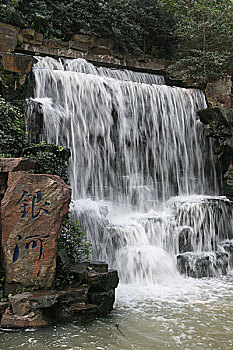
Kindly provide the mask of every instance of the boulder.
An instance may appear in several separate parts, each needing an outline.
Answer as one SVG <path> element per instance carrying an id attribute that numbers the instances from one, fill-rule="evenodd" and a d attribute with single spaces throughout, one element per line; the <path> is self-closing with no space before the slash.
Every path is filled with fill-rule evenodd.
<path id="1" fill-rule="evenodd" d="M 60 294 L 58 299 L 58 303 L 51 307 L 46 309 L 43 309 L 43 313 L 46 317 L 46 318 L 50 323 L 59 322 L 64 323 L 69 322 L 75 319 L 79 320 L 74 316 L 74 309 L 77 305 L 80 306 L 84 306 L 88 303 L 87 292 L 88 292 L 87 288 L 71 288 L 71 289 L 64 291 L 59 292 Z M 80 320 L 81 321 L 86 321 L 85 316 L 84 319 Z"/>
<path id="2" fill-rule="evenodd" d="M 103 315 L 105 315 L 109 313 L 113 310 L 113 306 L 115 299 L 115 290 L 113 289 L 106 292 L 101 292 L 95 293 L 93 292 L 89 294 L 89 299 L 91 303 L 96 305 L 98 306 L 97 313 L 98 316 Z"/>
<path id="3" fill-rule="evenodd" d="M 196 278 L 209 277 L 213 277 L 221 275 L 227 275 L 228 263 L 229 257 L 227 253 L 221 252 L 210 252 L 212 253 L 203 252 L 201 253 L 187 253 L 181 254 L 177 256 L 177 261 L 178 269 L 180 273 L 190 277 Z"/>
<path id="4" fill-rule="evenodd" d="M 47 320 L 43 319 L 42 315 L 40 311 L 35 312 L 31 312 L 31 313 L 24 316 L 21 316 L 15 315 L 7 311 L 6 311 L 4 315 L 2 316 L 1 325 L 13 328 L 19 328 L 38 327 L 44 327 L 48 325 Z"/>
<path id="5" fill-rule="evenodd" d="M 56 268 L 56 258 L 57 240 L 59 239 L 63 217 L 67 214 L 71 196 L 71 189 L 58 176 L 52 175 L 45 175 L 31 174 L 23 172 L 9 173 L 7 190 L 1 203 L 2 231 L 2 246 L 4 261 L 4 268 L 6 276 L 5 294 L 16 292 L 21 288 L 42 289 L 51 288 L 54 279 Z"/>
<path id="6" fill-rule="evenodd" d="M 21 316 L 29 314 L 32 311 L 51 307 L 57 303 L 58 301 L 59 296 L 61 296 L 62 292 L 46 291 L 36 291 L 38 292 L 30 293 L 28 292 L 20 294 L 17 294 L 9 298 L 12 308 L 14 314 Z"/>
<path id="7" fill-rule="evenodd" d="M 89 271 L 88 274 L 88 282 L 89 292 L 94 292 L 92 291 L 99 292 L 106 292 L 112 289 L 116 288 L 119 282 L 118 274 L 116 270 L 109 270 L 108 272 L 100 273 L 98 273 L 94 271 Z"/>

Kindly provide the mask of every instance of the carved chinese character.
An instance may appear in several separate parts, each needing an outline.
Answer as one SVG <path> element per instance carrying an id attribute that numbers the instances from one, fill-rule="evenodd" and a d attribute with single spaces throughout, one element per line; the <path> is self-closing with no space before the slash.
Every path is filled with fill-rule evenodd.
<path id="1" fill-rule="evenodd" d="M 46 235 L 40 236 L 42 235 L 37 235 L 29 236 L 24 238 L 23 239 L 21 235 L 18 235 L 18 244 L 16 243 L 13 256 L 13 263 L 15 263 L 19 258 L 20 253 L 20 249 L 24 249 L 29 250 L 31 247 L 31 249 L 35 249 L 38 245 L 39 243 L 40 247 L 39 257 L 38 260 L 39 260 L 42 258 L 43 254 L 43 250 L 45 241 L 50 238 L 50 235 Z"/>
<path id="2" fill-rule="evenodd" d="M 25 218 L 27 215 L 29 211 L 29 204 L 30 202 L 31 213 L 33 219 L 38 218 L 41 213 L 42 212 L 43 212 L 47 215 L 51 214 L 50 213 L 47 207 L 48 206 L 50 206 L 50 203 L 46 201 L 43 204 L 42 200 L 42 196 L 41 191 L 37 191 L 35 196 L 33 196 L 26 191 L 24 190 L 21 197 L 20 198 L 17 202 L 16 205 L 22 203 L 22 212 L 21 210 L 22 215 L 21 218 Z M 30 201 L 30 199 L 31 200 L 31 204 Z M 37 204 L 41 203 L 40 204 L 40 205 Z"/>

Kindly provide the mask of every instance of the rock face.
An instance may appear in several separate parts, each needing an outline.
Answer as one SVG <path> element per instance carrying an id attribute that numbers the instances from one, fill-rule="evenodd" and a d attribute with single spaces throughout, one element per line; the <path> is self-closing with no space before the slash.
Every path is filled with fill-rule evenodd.
<path id="1" fill-rule="evenodd" d="M 15 53 L 9 54 L 1 53 L 3 69 L 7 71 L 16 73 L 21 74 L 28 74 L 31 70 L 33 62 L 33 58 L 32 56 Z"/>
<path id="2" fill-rule="evenodd" d="M 222 186 L 222 194 L 223 194 L 229 197 L 233 197 L 233 108 L 216 107 L 214 108 L 208 108 L 208 109 L 199 111 L 198 113 L 202 122 L 206 125 L 206 134 L 207 136 L 215 138 L 216 142 L 214 151 L 217 156 L 218 160 L 217 168 L 219 169 L 219 174 L 221 178 Z"/>
<path id="3" fill-rule="evenodd" d="M 2 248 L 3 252 L 4 268 L 6 276 L 5 293 L 11 293 L 25 287 L 33 289 L 41 289 L 50 288 L 54 278 L 56 267 L 56 244 L 60 234 L 62 220 L 65 214 L 67 214 L 71 196 L 71 190 L 59 177 L 51 175 L 43 175 L 31 174 L 23 172 L 9 173 L 8 183 L 8 187 L 1 204 L 2 232 Z"/>
<path id="4" fill-rule="evenodd" d="M 209 277 L 215 277 L 221 275 L 225 275 L 227 274 L 229 255 L 223 252 L 207 253 L 208 252 L 199 254 L 193 253 L 187 253 L 181 254 L 177 256 L 177 261 L 178 269 L 180 273 L 190 277 L 196 278 Z"/>

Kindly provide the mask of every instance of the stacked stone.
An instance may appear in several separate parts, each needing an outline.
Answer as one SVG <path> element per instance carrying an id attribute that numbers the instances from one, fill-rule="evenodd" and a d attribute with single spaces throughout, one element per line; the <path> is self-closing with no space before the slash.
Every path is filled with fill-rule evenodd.
<path id="1" fill-rule="evenodd" d="M 7 327 L 31 327 L 46 326 L 51 323 L 77 321 L 81 322 L 93 319 L 97 316 L 107 314 L 112 310 L 115 299 L 115 290 L 119 281 L 117 271 L 108 269 L 108 264 L 100 262 L 84 263 L 76 265 L 62 264 L 65 274 L 72 275 L 72 288 L 67 289 L 67 285 L 63 283 L 64 290 L 53 290 L 56 276 L 57 244 L 61 231 L 63 217 L 67 215 L 71 198 L 71 190 L 59 176 L 33 173 L 33 161 L 25 158 L 0 158 L 0 166 L 1 232 L 3 270 L 5 274 L 4 289 L 5 295 L 9 297 L 9 302 L 0 303 L 1 326 Z"/>
<path id="2" fill-rule="evenodd" d="M 64 323 L 74 321 L 80 322 L 80 323 L 92 320 L 97 316 L 104 316 L 112 311 L 115 298 L 115 290 L 119 281 L 117 271 L 113 270 L 108 270 L 108 264 L 100 262 L 95 262 L 81 265 L 71 266 L 67 269 L 74 275 L 74 282 L 78 283 L 83 283 L 83 287 L 75 287 L 64 290 L 41 290 L 33 292 L 27 292 L 10 296 L 8 303 L 0 303 L 0 315 L 2 313 L 1 326 L 18 328 L 35 327 L 41 327 L 58 323 Z"/>

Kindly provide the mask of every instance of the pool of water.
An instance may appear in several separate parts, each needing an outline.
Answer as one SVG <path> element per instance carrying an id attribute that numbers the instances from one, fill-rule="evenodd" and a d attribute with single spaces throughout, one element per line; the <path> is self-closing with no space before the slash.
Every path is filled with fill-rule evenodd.
<path id="1" fill-rule="evenodd" d="M 151 285 L 146 286 L 134 285 L 122 285 L 118 287 L 114 311 L 108 317 L 100 319 L 83 326 L 72 324 L 47 328 L 39 330 L 28 329 L 24 331 L 4 333 L 0 333 L 0 350 L 10 349 L 39 350 L 65 349 L 69 350 L 88 349 L 119 349 L 125 350 L 132 349 L 142 349 L 161 350 L 172 349 L 222 349 L 233 349 L 233 274 L 217 279 L 207 279 L 195 280 L 190 278 L 180 279 L 167 285 Z"/>

